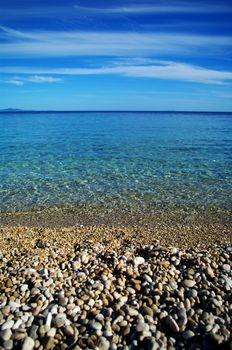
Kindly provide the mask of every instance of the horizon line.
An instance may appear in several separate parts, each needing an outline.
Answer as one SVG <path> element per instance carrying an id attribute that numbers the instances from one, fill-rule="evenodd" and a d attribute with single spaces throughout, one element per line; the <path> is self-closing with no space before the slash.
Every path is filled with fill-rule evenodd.
<path id="1" fill-rule="evenodd" d="M 203 111 L 199 110 L 195 111 L 187 110 L 55 110 L 51 109 L 47 110 L 32 110 L 16 109 L 11 108 L 7 109 L 0 109 L 0 113 L 2 114 L 6 113 L 11 114 L 19 113 L 17 114 L 28 113 L 35 113 L 33 114 L 40 113 L 197 113 L 201 113 L 216 114 L 220 113 L 221 114 L 232 114 L 232 111 Z"/>

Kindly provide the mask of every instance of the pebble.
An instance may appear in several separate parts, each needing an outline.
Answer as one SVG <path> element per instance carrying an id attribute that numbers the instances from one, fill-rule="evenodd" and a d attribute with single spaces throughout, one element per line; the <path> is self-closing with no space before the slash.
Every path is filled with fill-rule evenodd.
<path id="1" fill-rule="evenodd" d="M 167 325 L 169 325 L 171 330 L 174 332 L 179 332 L 179 330 L 180 330 L 178 325 L 177 323 L 172 316 L 168 315 L 170 316 L 167 316 L 166 321 Z"/>
<path id="2" fill-rule="evenodd" d="M 98 346 L 99 350 L 108 350 L 110 347 L 110 343 L 106 338 L 102 337 L 100 337 L 98 342 Z"/>
<path id="3" fill-rule="evenodd" d="M 189 330 L 185 331 L 183 334 L 183 338 L 187 340 L 188 340 L 194 337 L 195 335 L 195 333 L 193 331 Z"/>
<path id="4" fill-rule="evenodd" d="M 136 326 L 136 331 L 140 333 L 144 333 L 149 331 L 149 327 L 148 324 L 147 324 L 143 322 L 139 322 Z"/>
<path id="5" fill-rule="evenodd" d="M 104 247 L 85 244 L 85 248 L 80 246 L 65 260 L 60 250 L 47 246 L 28 259 L 27 253 L 15 261 L 13 256 L 3 256 L 2 283 L 0 287 L 0 349 L 47 350 L 59 349 L 64 350 L 71 348 L 75 350 L 85 349 L 114 350 L 146 349 L 151 350 L 166 349 L 170 350 L 181 349 L 210 349 L 211 341 L 215 342 L 215 348 L 225 348 L 231 341 L 232 308 L 230 302 L 232 284 L 231 273 L 231 250 L 216 247 L 216 255 L 195 250 L 182 251 L 176 248 L 163 248 L 159 246 L 135 248 L 130 247 L 121 255 L 116 251 L 105 251 Z M 14 261 L 14 268 L 6 261 Z"/>
<path id="6" fill-rule="evenodd" d="M 10 321 L 6 321 L 6 322 L 2 324 L 1 329 L 2 330 L 11 329 L 13 327 L 14 323 L 14 321 L 12 320 L 8 320 Z"/>
<path id="7" fill-rule="evenodd" d="M 92 322 L 91 324 L 91 328 L 95 330 L 101 330 L 102 328 L 102 324 L 98 322 Z"/>
<path id="8" fill-rule="evenodd" d="M 52 319 L 52 315 L 51 312 L 48 312 L 48 313 L 45 324 L 47 326 L 50 328 Z"/>
<path id="9" fill-rule="evenodd" d="M 133 261 L 134 263 L 134 265 L 140 265 L 145 263 L 145 259 L 143 258 L 144 257 L 139 256 L 135 257 Z"/>
<path id="10" fill-rule="evenodd" d="M 128 315 L 132 317 L 138 316 L 139 312 L 139 311 L 134 308 L 130 308 L 132 307 L 128 308 Z"/>
<path id="11" fill-rule="evenodd" d="M 231 268 L 229 264 L 223 264 L 222 269 L 227 272 L 230 272 Z"/>
<path id="12" fill-rule="evenodd" d="M 33 350 L 35 344 L 34 340 L 30 337 L 26 337 L 23 343 L 22 350 Z"/>
<path id="13" fill-rule="evenodd" d="M 184 287 L 191 288 L 195 286 L 196 282 L 193 280 L 185 279 L 182 283 Z"/>
<path id="14" fill-rule="evenodd" d="M 60 327 L 64 326 L 64 325 L 66 322 L 66 315 L 64 314 L 57 314 L 55 317 L 53 322 L 54 322 L 55 327 L 60 328 Z"/>
<path id="15" fill-rule="evenodd" d="M 144 276 L 143 274 L 143 279 L 149 283 L 151 284 L 153 281 L 151 277 L 149 275 L 145 274 Z"/>
<path id="16" fill-rule="evenodd" d="M 211 267 L 207 267 L 206 271 L 206 275 L 211 278 L 215 278 L 213 277 L 215 276 L 213 271 Z"/>
<path id="17" fill-rule="evenodd" d="M 9 350 L 13 349 L 13 343 L 12 339 L 11 339 L 4 341 L 3 345 L 5 350 Z"/>
<path id="18" fill-rule="evenodd" d="M 9 304 L 8 304 L 11 308 L 16 309 L 16 308 L 20 308 L 22 306 L 20 304 L 12 301 L 9 301 Z"/>
<path id="19" fill-rule="evenodd" d="M 21 292 L 23 292 L 23 293 L 27 291 L 28 289 L 28 285 L 27 284 L 23 284 L 20 288 Z"/>
<path id="20" fill-rule="evenodd" d="M 1 340 L 6 341 L 10 339 L 12 334 L 12 333 L 11 329 L 7 328 L 9 329 L 2 330 L 0 333 L 0 339 L 3 339 Z"/>

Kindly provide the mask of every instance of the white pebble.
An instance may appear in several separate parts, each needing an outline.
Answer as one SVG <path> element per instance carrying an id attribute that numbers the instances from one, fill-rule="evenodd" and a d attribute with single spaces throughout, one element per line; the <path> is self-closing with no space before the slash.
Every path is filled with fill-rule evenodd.
<path id="1" fill-rule="evenodd" d="M 49 312 L 47 316 L 45 325 L 49 327 L 51 326 L 52 316 L 51 312 Z"/>
<path id="2" fill-rule="evenodd" d="M 2 325 L 1 330 L 11 329 L 13 327 L 14 323 L 14 321 L 12 320 L 8 320 L 10 321 L 7 321 Z"/>
<path id="3" fill-rule="evenodd" d="M 139 256 L 137 257 L 135 257 L 133 261 L 134 263 L 134 265 L 140 265 L 145 263 L 145 259 L 143 257 Z"/>
<path id="4" fill-rule="evenodd" d="M 22 349 L 23 350 L 32 350 L 34 348 L 34 344 L 35 344 L 33 339 L 30 337 L 26 337 L 23 344 Z"/>

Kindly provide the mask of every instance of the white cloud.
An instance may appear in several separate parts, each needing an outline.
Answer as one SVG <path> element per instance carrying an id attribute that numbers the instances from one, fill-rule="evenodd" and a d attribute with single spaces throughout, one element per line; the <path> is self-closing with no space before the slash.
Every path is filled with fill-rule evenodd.
<path id="1" fill-rule="evenodd" d="M 232 81 L 232 71 L 222 71 L 205 68 L 200 66 L 196 66 L 180 62 L 164 61 L 158 61 L 155 65 L 155 60 L 153 60 L 153 64 L 147 65 L 125 65 L 115 65 L 106 67 L 92 68 L 48 68 L 40 69 L 28 67 L 0 67 L 0 72 L 6 74 L 36 74 L 32 80 L 38 80 L 38 74 L 67 75 L 117 75 L 115 74 L 129 77 L 143 78 L 162 79 L 192 82 L 208 84 L 221 84 Z M 59 78 L 53 78 L 50 76 L 43 76 L 41 80 L 52 80 L 56 80 Z M 30 81 L 31 77 L 27 78 L 20 78 L 24 81 Z"/>
<path id="2" fill-rule="evenodd" d="M 153 5 L 144 3 L 141 5 L 128 5 L 116 7 L 87 7 L 76 5 L 73 6 L 77 11 L 77 13 L 84 14 L 94 14 L 98 15 L 105 14 L 120 14 L 118 15 L 129 14 L 131 15 L 136 14 L 147 14 L 154 13 L 152 14 L 169 13 L 216 13 L 231 12 L 232 10 L 231 6 L 220 5 L 214 4 L 204 4 L 197 2 L 197 3 L 193 1 L 184 3 L 185 2 L 170 2 L 166 1 L 165 4 L 157 2 Z"/>
<path id="3" fill-rule="evenodd" d="M 20 86 L 24 85 L 23 81 L 15 79 L 9 79 L 11 80 L 6 80 L 5 82 L 13 85 Z"/>
<path id="4" fill-rule="evenodd" d="M 75 5 L 73 6 L 63 4 L 61 5 L 52 5 L 46 2 L 46 5 L 40 4 L 34 4 L 31 2 L 30 6 L 14 6 L 10 5 L 2 7 L 2 11 L 0 13 L 0 19 L 6 20 L 4 19 L 24 18 L 28 17 L 35 18 L 50 18 L 65 19 L 78 18 L 78 16 L 96 15 L 109 16 L 118 16 L 125 15 L 132 16 L 138 14 L 147 14 L 154 13 L 152 14 L 173 13 L 205 13 L 209 14 L 220 13 L 231 13 L 232 7 L 228 4 L 216 4 L 209 1 L 201 1 L 201 2 L 192 0 L 190 1 L 184 0 L 179 1 L 168 0 L 164 1 L 153 1 L 153 3 L 144 1 L 138 2 L 132 5 L 125 0 L 123 6 L 113 7 L 94 7 L 80 6 L 77 0 Z"/>
<path id="5" fill-rule="evenodd" d="M 61 79 L 59 78 L 55 78 L 50 76 L 46 76 L 34 75 L 35 76 L 31 76 L 25 79 L 27 81 L 35 83 L 52 83 L 61 81 Z"/>
<path id="6" fill-rule="evenodd" d="M 37 57 L 88 56 L 115 56 L 156 55 L 156 56 L 173 54 L 177 55 L 210 56 L 230 55 L 232 46 L 232 37 L 227 36 L 193 35 L 169 33 L 148 33 L 126 32 L 106 32 L 60 31 L 41 31 L 25 32 L 13 30 L 7 27 L 1 26 L 2 32 L 0 36 L 10 38 L 10 40 L 1 42 L 1 57 Z"/>
<path id="7" fill-rule="evenodd" d="M 33 75 L 35 76 L 22 77 L 18 77 L 18 76 L 8 80 L 3 81 L 3 82 L 11 84 L 18 86 L 22 86 L 26 83 L 28 82 L 33 83 L 52 83 L 61 81 L 62 79 L 55 77 L 49 76 Z M 18 72 L 13 72 L 16 73 Z"/>

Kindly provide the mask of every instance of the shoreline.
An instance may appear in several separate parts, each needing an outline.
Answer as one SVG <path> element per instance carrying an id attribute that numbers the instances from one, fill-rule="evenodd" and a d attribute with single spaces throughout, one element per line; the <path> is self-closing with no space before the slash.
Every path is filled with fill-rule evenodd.
<path id="1" fill-rule="evenodd" d="M 199 207 L 195 206 L 191 207 L 177 206 L 150 207 L 138 208 L 140 207 L 132 208 L 128 206 L 115 206 L 114 208 L 90 204 L 72 207 L 53 207 L 30 210 L 10 212 L 0 212 L 0 226 L 17 226 L 40 227 L 56 228 L 71 227 L 82 225 L 87 226 L 99 226 L 103 225 L 112 226 L 131 226 L 146 225 L 155 227 L 179 225 L 183 225 L 198 226 L 199 224 L 203 226 L 218 225 L 224 225 L 232 228 L 232 209 L 217 207 Z"/>
<path id="2" fill-rule="evenodd" d="M 36 246 L 37 241 L 42 240 L 47 243 L 62 250 L 65 254 L 69 252 L 70 248 L 76 244 L 88 242 L 103 244 L 106 249 L 111 249 L 120 250 L 121 247 L 126 247 L 129 243 L 140 248 L 142 245 L 157 244 L 164 246 L 174 246 L 180 249 L 190 249 L 194 248 L 211 250 L 216 245 L 232 244 L 232 230 L 231 225 L 223 224 L 176 224 L 168 225 L 167 223 L 152 225 L 140 223 L 136 225 L 85 225 L 79 224 L 69 227 L 43 227 L 39 226 L 35 227 L 25 226 L 0 226 L 0 250 L 7 251 L 17 248 L 32 251 Z"/>

